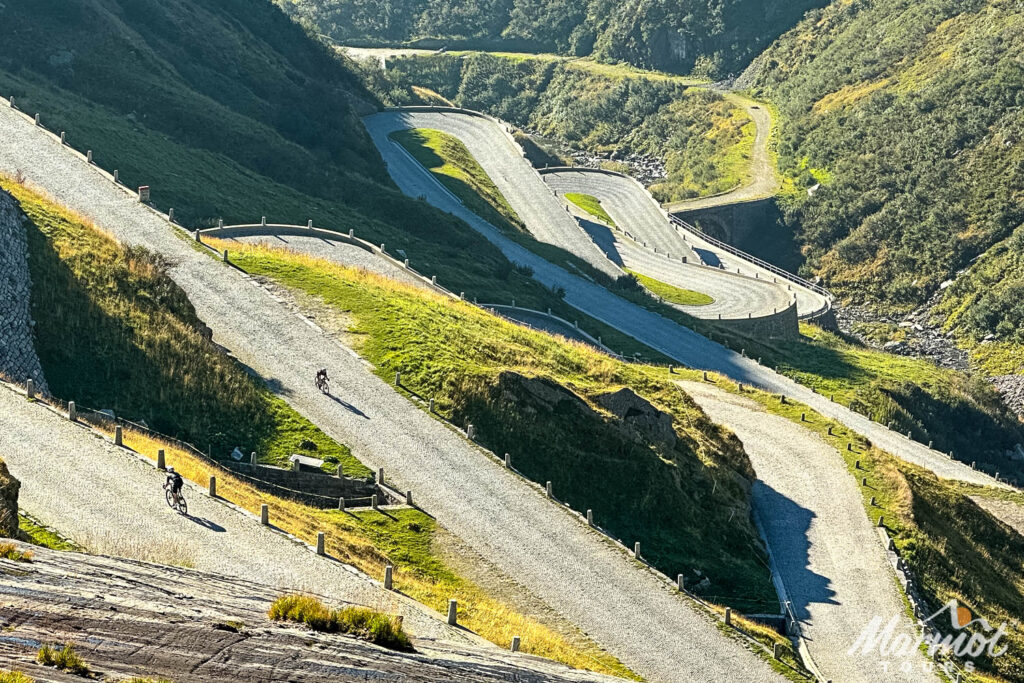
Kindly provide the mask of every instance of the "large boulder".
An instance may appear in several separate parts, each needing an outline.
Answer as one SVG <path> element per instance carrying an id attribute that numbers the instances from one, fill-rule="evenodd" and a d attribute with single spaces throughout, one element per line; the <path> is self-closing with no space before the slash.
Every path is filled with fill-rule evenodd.
<path id="1" fill-rule="evenodd" d="M 656 408 L 648 401 L 626 387 L 617 391 L 599 395 L 595 397 L 596 402 L 621 420 L 628 429 L 633 432 L 637 440 L 661 445 L 671 450 L 676 445 L 678 438 L 673 425 L 673 419 L 671 415 Z"/>
<path id="2" fill-rule="evenodd" d="M 18 497 L 20 486 L 20 482 L 10 474 L 5 463 L 0 459 L 0 537 L 12 538 L 17 537 L 19 528 L 18 511 Z"/>

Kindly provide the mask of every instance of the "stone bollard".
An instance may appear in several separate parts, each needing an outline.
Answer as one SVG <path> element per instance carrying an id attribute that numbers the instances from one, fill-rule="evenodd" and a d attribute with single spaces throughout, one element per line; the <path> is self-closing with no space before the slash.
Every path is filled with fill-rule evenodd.
<path id="1" fill-rule="evenodd" d="M 93 155 L 92 150 L 87 150 L 87 163 L 92 164 L 93 162 Z"/>
<path id="2" fill-rule="evenodd" d="M 547 481 L 545 486 L 547 499 L 553 498 L 553 487 L 551 481 Z"/>
<path id="3" fill-rule="evenodd" d="M 413 505 L 413 497 L 412 492 L 411 490 L 407 490 L 405 495 L 406 501 L 406 505 L 412 507 Z"/>
<path id="4" fill-rule="evenodd" d="M 218 229 L 223 229 L 224 227 L 224 222 L 222 218 L 220 219 L 218 219 Z"/>
<path id="5" fill-rule="evenodd" d="M 261 227 L 267 225 L 267 220 L 266 216 L 262 216 L 261 219 Z"/>
<path id="6" fill-rule="evenodd" d="M 115 427 L 115 432 L 114 441 L 115 445 L 120 447 L 123 446 L 123 432 L 122 427 L 119 425 Z"/>
<path id="7" fill-rule="evenodd" d="M 781 660 L 782 656 L 783 647 L 781 643 L 777 642 L 773 644 L 773 658 L 777 660 Z"/>
<path id="8" fill-rule="evenodd" d="M 832 426 L 828 426 L 827 430 L 827 434 L 828 436 L 832 436 L 833 434 L 833 430 Z"/>
<path id="9" fill-rule="evenodd" d="M 296 460 L 292 462 L 292 471 L 295 472 L 300 472 L 301 468 L 300 464 L 298 460 Z"/>
<path id="10" fill-rule="evenodd" d="M 434 413 L 434 409 L 435 403 L 433 398 L 432 397 L 429 401 L 428 408 L 428 412 L 433 413 Z"/>
<path id="11" fill-rule="evenodd" d="M 226 248 L 223 252 L 222 258 L 224 263 L 230 263 L 229 258 L 229 253 L 227 249 Z"/>
<path id="12" fill-rule="evenodd" d="M 908 439 L 912 439 L 912 431 L 908 431 L 907 433 L 907 437 Z"/>
<path id="13" fill-rule="evenodd" d="M 379 504 L 378 500 L 378 496 L 375 494 L 371 496 L 371 506 L 374 510 L 378 509 Z"/>
<path id="14" fill-rule="evenodd" d="M 872 496 L 870 500 L 870 505 L 871 507 L 875 507 L 877 503 L 876 502 L 876 497 Z"/>
<path id="15" fill-rule="evenodd" d="M 465 301 L 465 295 L 464 291 L 461 291 L 459 295 L 459 299 L 462 301 Z"/>
<path id="16" fill-rule="evenodd" d="M 448 610 L 447 621 L 448 625 L 454 626 L 457 625 L 457 600 L 451 598 L 448 603 Z"/>
<path id="17" fill-rule="evenodd" d="M 393 566 L 389 564 L 385 566 L 384 582 L 384 590 L 392 590 L 393 586 Z"/>
<path id="18" fill-rule="evenodd" d="M 66 145 L 66 132 L 62 131 L 60 135 L 60 141 L 62 145 Z"/>
<path id="19" fill-rule="evenodd" d="M 36 126 L 40 126 L 41 124 L 41 118 L 39 113 L 35 114 L 34 122 Z"/>
<path id="20" fill-rule="evenodd" d="M 510 648 L 511 652 L 518 652 L 521 644 L 521 640 L 520 636 L 513 636 Z"/>
<path id="21" fill-rule="evenodd" d="M 893 538 L 889 537 L 888 540 L 887 545 L 887 549 L 890 551 L 895 551 L 896 549 L 895 543 Z"/>
<path id="22" fill-rule="evenodd" d="M 467 424 L 467 438 L 472 441 L 475 440 L 476 434 L 476 430 L 475 425 L 471 424 Z"/>
<path id="23" fill-rule="evenodd" d="M 404 267 L 407 269 L 409 269 L 409 260 L 407 257 L 404 261 Z"/>
<path id="24" fill-rule="evenodd" d="M 320 556 L 324 556 L 326 554 L 325 549 L 325 533 L 321 531 L 317 533 L 316 550 L 316 554 Z"/>
<path id="25" fill-rule="evenodd" d="M 73 400 L 68 403 L 68 417 L 69 421 L 76 422 L 77 420 L 77 413 L 76 404 Z"/>
<path id="26" fill-rule="evenodd" d="M 269 508 L 267 504 L 262 504 L 261 507 L 260 516 L 261 524 L 269 527 Z"/>
<path id="27" fill-rule="evenodd" d="M 507 451 L 504 455 L 504 464 L 506 468 L 511 468 L 511 459 L 510 455 Z"/>
<path id="28" fill-rule="evenodd" d="M 354 229 L 350 229 L 348 235 L 349 239 L 353 239 L 354 237 Z"/>
<path id="29" fill-rule="evenodd" d="M 741 393 L 745 392 L 744 391 L 744 386 L 742 382 L 739 382 L 738 385 L 738 391 Z"/>
<path id="30" fill-rule="evenodd" d="M 638 540 L 634 545 L 634 556 L 637 560 L 641 558 L 640 547 L 640 543 Z"/>
<path id="31" fill-rule="evenodd" d="M 159 449 L 157 453 L 157 468 L 161 470 L 166 470 L 166 458 L 164 449 Z"/>
<path id="32" fill-rule="evenodd" d="M 173 223 L 174 221 L 174 210 L 173 208 L 169 208 L 168 213 L 168 221 Z"/>
<path id="33" fill-rule="evenodd" d="M 780 395 L 780 405 L 786 405 L 786 399 L 785 395 Z"/>
<path id="34" fill-rule="evenodd" d="M 339 499 L 338 508 L 340 511 L 344 511 L 346 508 L 345 498 L 344 497 L 340 497 Z"/>
<path id="35" fill-rule="evenodd" d="M 855 470 L 860 470 L 861 468 L 861 462 L 859 459 L 855 461 Z"/>
<path id="36" fill-rule="evenodd" d="M 867 480 L 866 477 L 862 478 L 861 483 L 862 487 L 867 487 L 868 483 L 867 484 Z"/>
<path id="37" fill-rule="evenodd" d="M 708 381 L 708 376 L 707 371 L 703 371 L 702 376 L 703 381 Z"/>
<path id="38" fill-rule="evenodd" d="M 586 509 L 586 518 L 588 526 L 594 527 L 594 517 L 592 509 Z"/>
<path id="39" fill-rule="evenodd" d="M 401 386 L 401 376 L 400 371 L 396 371 L 395 376 L 395 385 L 399 387 Z"/>
<path id="40" fill-rule="evenodd" d="M 878 522 L 878 527 L 883 527 L 884 529 L 884 516 L 880 516 Z"/>
<path id="41" fill-rule="evenodd" d="M 379 468 L 377 472 L 377 478 L 376 480 L 378 484 L 383 485 L 384 483 L 384 468 Z"/>
<path id="42" fill-rule="evenodd" d="M 437 277 L 436 275 L 432 275 L 431 280 L 431 284 L 436 286 L 437 284 Z"/>
<path id="43" fill-rule="evenodd" d="M 801 415 L 801 422 L 806 422 L 806 414 L 802 412 Z"/>
<path id="44" fill-rule="evenodd" d="M 382 254 L 386 253 L 385 252 L 385 243 L 381 243 L 379 249 Z"/>
<path id="45" fill-rule="evenodd" d="M 853 452 L 852 451 L 854 450 L 852 442 L 848 442 L 847 447 L 847 451 Z"/>
<path id="46" fill-rule="evenodd" d="M 927 447 L 930 449 L 934 448 L 933 447 L 933 441 L 931 440 L 929 440 Z"/>
<path id="47" fill-rule="evenodd" d="M 257 455 L 255 451 L 251 453 L 250 460 L 250 464 L 254 466 L 257 465 Z"/>
<path id="48" fill-rule="evenodd" d="M 11 108 L 15 109 L 17 108 L 15 104 L 15 98 L 12 96 L 9 101 L 10 105 Z"/>
<path id="49" fill-rule="evenodd" d="M 677 576 L 677 589 L 680 593 L 684 591 L 684 575 L 680 573 Z"/>
<path id="50" fill-rule="evenodd" d="M 313 223 L 312 219 L 309 219 L 307 222 L 307 229 L 312 230 L 313 228 Z"/>
<path id="51" fill-rule="evenodd" d="M 199 231 L 198 227 L 194 232 L 194 241 L 198 243 L 202 242 L 200 229 Z"/>
<path id="52" fill-rule="evenodd" d="M 35 398 L 35 384 L 33 379 L 27 379 L 26 382 L 26 392 L 27 398 L 31 400 Z"/>
<path id="53" fill-rule="evenodd" d="M 732 625 L 732 609 L 729 607 L 725 607 L 725 624 L 728 626 Z"/>
<path id="54" fill-rule="evenodd" d="M 211 475 L 209 478 L 209 487 L 208 491 L 211 498 L 217 498 L 216 483 L 216 476 Z"/>

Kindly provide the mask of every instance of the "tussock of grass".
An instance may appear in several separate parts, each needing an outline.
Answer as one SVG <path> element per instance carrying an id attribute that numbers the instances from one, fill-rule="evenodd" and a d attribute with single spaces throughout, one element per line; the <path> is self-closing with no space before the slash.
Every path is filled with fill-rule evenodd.
<path id="1" fill-rule="evenodd" d="M 592 195 L 581 193 L 565 193 L 565 199 L 569 201 L 592 216 L 612 227 L 617 227 L 614 221 L 604 208 L 598 198 Z"/>
<path id="2" fill-rule="evenodd" d="M 34 683 L 34 679 L 24 673 L 17 671 L 0 671 L 0 683 Z"/>
<path id="3" fill-rule="evenodd" d="M 747 611 L 760 611 L 777 604 L 756 531 L 750 522 L 748 493 L 750 466 L 739 442 L 723 435 L 678 387 L 650 368 L 621 363 L 582 344 L 568 342 L 503 321 L 469 305 L 303 255 L 268 248 L 236 246 L 231 259 L 246 269 L 321 300 L 354 319 L 349 331 L 362 355 L 373 363 L 382 378 L 402 372 L 403 386 L 435 401 L 435 410 L 459 424 L 474 423 L 480 442 L 496 453 L 510 452 L 515 468 L 535 482 L 553 481 L 555 495 L 580 512 L 592 509 L 599 524 L 628 544 L 641 541 L 646 559 L 669 575 L 710 576 L 713 586 L 705 597 Z M 655 442 L 603 407 L 606 395 L 626 389 L 670 416 L 671 442 Z M 536 404 L 529 387 L 560 402 L 557 409 Z"/>
<path id="4" fill-rule="evenodd" d="M 165 450 L 166 463 L 191 481 L 206 486 L 211 475 L 217 475 L 219 497 L 258 515 L 262 504 L 268 504 L 270 520 L 273 525 L 311 544 L 315 544 L 318 531 L 326 533 L 326 551 L 331 557 L 352 565 L 372 576 L 383 577 L 386 564 L 393 564 L 395 589 L 439 612 L 446 611 L 449 598 L 458 599 L 460 606 L 460 623 L 481 636 L 505 648 L 514 635 L 522 636 L 523 651 L 577 667 L 619 676 L 634 677 L 621 663 L 578 634 L 557 632 L 487 594 L 483 589 L 453 572 L 432 550 L 432 540 L 436 524 L 431 517 L 415 509 L 390 510 L 387 515 L 370 510 L 356 513 L 317 509 L 268 495 L 226 472 L 215 468 L 170 444 L 127 429 L 123 437 L 127 446 L 155 461 L 159 449 Z M 396 611 L 397 604 L 376 606 L 384 611 Z"/>
<path id="5" fill-rule="evenodd" d="M 691 290 L 680 288 L 632 270 L 628 270 L 643 286 L 666 301 L 679 305 L 694 306 L 701 306 L 708 305 L 714 302 L 713 298 L 705 294 Z"/>
<path id="6" fill-rule="evenodd" d="M 31 562 L 33 557 L 32 551 L 28 550 L 22 550 L 12 543 L 4 542 L 0 544 L 0 559 L 5 559 L 20 562 Z"/>
<path id="7" fill-rule="evenodd" d="M 399 618 L 374 611 L 368 608 L 351 606 L 340 609 L 329 608 L 312 596 L 289 594 L 276 599 L 269 610 L 268 615 L 271 619 L 296 622 L 303 624 L 315 631 L 350 634 L 378 645 L 392 649 L 403 651 L 415 651 L 403 628 Z"/>
<path id="8" fill-rule="evenodd" d="M 62 647 L 55 645 L 45 645 L 38 650 L 37 661 L 42 665 L 55 667 L 60 670 L 71 674 L 85 677 L 91 675 L 91 670 L 82 658 L 76 652 L 73 644 L 68 643 Z"/>

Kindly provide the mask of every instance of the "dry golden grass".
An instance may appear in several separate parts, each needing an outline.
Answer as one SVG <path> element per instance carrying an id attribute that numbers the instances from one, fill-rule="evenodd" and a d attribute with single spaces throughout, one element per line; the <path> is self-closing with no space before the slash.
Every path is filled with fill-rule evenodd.
<path id="1" fill-rule="evenodd" d="M 326 532 L 326 552 L 333 557 L 356 567 L 370 576 L 382 578 L 386 564 L 395 564 L 394 585 L 396 590 L 441 613 L 447 610 L 448 599 L 455 598 L 459 604 L 459 624 L 501 647 L 507 647 L 515 635 L 522 638 L 522 651 L 551 659 L 578 668 L 636 679 L 636 675 L 592 642 L 577 634 L 565 635 L 518 612 L 506 604 L 489 596 L 479 586 L 445 571 L 441 577 L 427 576 L 413 568 L 403 567 L 391 562 L 372 542 L 362 530 L 358 518 L 343 512 L 317 509 L 269 495 L 224 471 L 210 465 L 168 443 L 134 431 L 126 430 L 123 435 L 124 445 L 155 461 L 158 449 L 165 450 L 166 463 L 187 479 L 205 487 L 211 475 L 216 475 L 218 496 L 256 515 L 264 503 L 268 505 L 269 517 L 273 525 L 311 544 L 315 544 L 318 531 Z"/>

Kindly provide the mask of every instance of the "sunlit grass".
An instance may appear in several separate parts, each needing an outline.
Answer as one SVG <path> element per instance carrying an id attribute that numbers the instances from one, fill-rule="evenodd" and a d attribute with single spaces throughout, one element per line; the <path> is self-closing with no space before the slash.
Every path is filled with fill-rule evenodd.
<path id="1" fill-rule="evenodd" d="M 688 306 L 701 306 L 708 305 L 714 302 L 713 298 L 705 294 L 696 291 L 680 288 L 632 270 L 626 270 L 635 276 L 645 288 L 671 303 Z"/>

